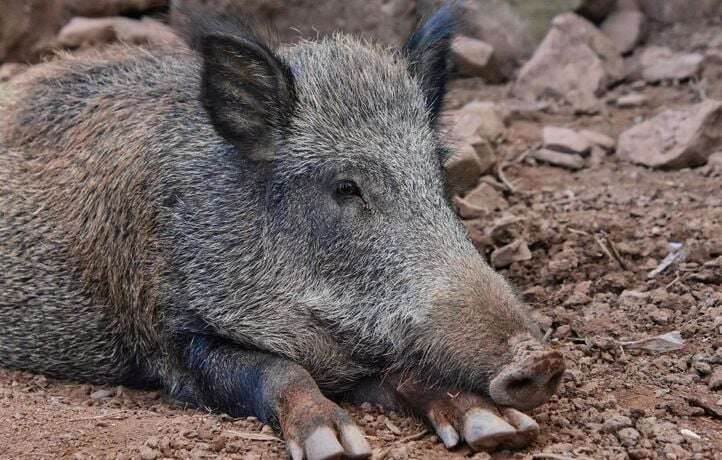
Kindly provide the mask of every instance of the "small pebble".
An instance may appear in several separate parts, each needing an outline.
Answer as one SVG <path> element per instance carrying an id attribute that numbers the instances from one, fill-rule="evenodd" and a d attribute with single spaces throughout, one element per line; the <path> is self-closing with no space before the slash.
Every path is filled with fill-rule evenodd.
<path id="1" fill-rule="evenodd" d="M 639 432 L 633 428 L 630 427 L 621 429 L 617 432 L 617 436 L 621 444 L 626 447 L 634 447 L 638 442 L 641 436 Z"/>
<path id="2" fill-rule="evenodd" d="M 631 427 L 632 425 L 632 421 L 629 417 L 621 415 L 614 415 L 607 419 L 604 423 L 602 427 L 604 431 L 611 433 L 615 433 L 619 431 L 624 428 Z"/>
<path id="3" fill-rule="evenodd" d="M 681 434 L 686 438 L 692 440 L 699 440 L 703 439 L 696 433 L 690 430 L 685 428 L 680 430 L 680 434 Z"/>
<path id="4" fill-rule="evenodd" d="M 140 458 L 143 460 L 154 460 L 159 457 L 160 453 L 154 449 L 151 448 L 147 446 L 144 446 L 140 448 Z"/>
<path id="5" fill-rule="evenodd" d="M 113 394 L 113 390 L 102 389 L 94 392 L 90 394 L 91 399 L 96 400 L 110 398 Z"/>
<path id="6" fill-rule="evenodd" d="M 223 450 L 227 444 L 227 440 L 225 436 L 219 436 L 213 441 L 212 448 L 215 452 L 219 452 Z"/>

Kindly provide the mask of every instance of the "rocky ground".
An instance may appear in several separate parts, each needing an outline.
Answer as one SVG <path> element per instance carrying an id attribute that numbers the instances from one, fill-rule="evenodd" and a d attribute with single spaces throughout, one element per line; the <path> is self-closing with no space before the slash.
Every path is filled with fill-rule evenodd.
<path id="1" fill-rule="evenodd" d="M 463 447 L 448 453 L 422 422 L 367 405 L 347 408 L 365 431 L 379 459 L 436 458 L 528 458 L 558 460 L 590 458 L 639 459 L 722 458 L 722 153 L 722 110 L 714 100 L 722 100 L 722 16 L 672 25 L 649 21 L 645 46 L 634 36 L 625 57 L 605 49 L 591 24 L 568 16 L 559 20 L 515 81 L 490 85 L 477 78 L 455 80 L 449 97 L 447 123 L 459 153 L 448 167 L 459 196 L 454 200 L 478 249 L 518 287 L 552 342 L 565 356 L 569 367 L 557 396 L 531 414 L 542 426 L 541 438 L 521 452 L 474 453 Z M 156 392 L 84 385 L 0 368 L 0 458 L 274 458 L 284 455 L 284 446 L 275 433 L 252 418 L 238 420 L 175 405 Z M 594 79 L 594 84 L 561 85 L 543 64 L 545 58 L 562 59 L 557 50 L 566 50 L 587 66 L 580 75 L 571 63 L 562 77 L 573 80 Z M 456 46 L 478 54 L 467 56 L 467 72 L 490 72 L 487 48 L 474 42 Z M 568 37 L 592 50 L 569 49 Z"/>

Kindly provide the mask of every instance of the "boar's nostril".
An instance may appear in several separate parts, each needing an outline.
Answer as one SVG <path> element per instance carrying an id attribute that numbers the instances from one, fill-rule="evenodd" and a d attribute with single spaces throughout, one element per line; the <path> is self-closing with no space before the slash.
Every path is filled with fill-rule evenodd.
<path id="1" fill-rule="evenodd" d="M 539 406 L 551 397 L 557 389 L 563 377 L 565 367 L 562 355 L 557 352 L 544 352 L 526 358 L 520 362 L 510 364 L 497 375 L 490 383 L 489 390 L 491 398 L 498 404 L 509 406 L 522 410 L 526 410 Z"/>
<path id="2" fill-rule="evenodd" d="M 507 389 L 511 392 L 515 392 L 521 390 L 534 384 L 534 380 L 528 377 L 519 378 L 510 380 L 507 384 Z"/>

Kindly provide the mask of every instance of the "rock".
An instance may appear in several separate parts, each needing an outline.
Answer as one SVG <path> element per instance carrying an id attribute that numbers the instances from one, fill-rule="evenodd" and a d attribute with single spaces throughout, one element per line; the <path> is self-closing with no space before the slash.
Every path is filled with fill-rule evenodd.
<path id="1" fill-rule="evenodd" d="M 498 210 L 506 209 L 509 205 L 500 192 L 495 189 L 487 183 L 481 183 L 463 198 L 455 197 L 454 201 L 459 211 L 460 216 L 465 219 L 473 219 Z"/>
<path id="2" fill-rule="evenodd" d="M 490 102 L 474 101 L 467 104 L 458 110 L 446 112 L 443 123 L 450 130 L 449 134 L 453 141 L 474 143 L 477 138 L 480 137 L 489 141 L 496 141 L 505 134 L 510 112 L 506 107 L 496 103 Z"/>
<path id="3" fill-rule="evenodd" d="M 598 98 L 610 84 L 623 78 L 625 74 L 624 62 L 616 48 L 609 38 L 586 20 L 572 13 L 566 13 L 554 18 L 551 29 L 530 60 L 520 69 L 519 76 L 511 91 L 518 97 L 527 100 L 533 100 L 549 97 L 568 103 L 579 112 L 598 112 L 601 107 L 601 102 Z"/>
<path id="4" fill-rule="evenodd" d="M 593 130 L 583 129 L 585 130 L 580 130 L 578 134 L 585 138 L 591 143 L 609 152 L 613 151 L 616 146 L 616 141 L 611 137 Z"/>
<path id="5" fill-rule="evenodd" d="M 638 442 L 641 436 L 639 432 L 634 428 L 628 427 L 620 430 L 616 433 L 617 437 L 622 445 L 625 447 L 634 447 Z"/>
<path id="6" fill-rule="evenodd" d="M 451 57 L 456 71 L 460 76 L 467 77 L 479 77 L 488 83 L 502 83 L 506 78 L 500 72 L 494 56 L 494 50 L 492 46 L 483 41 L 474 38 L 463 36 L 459 36 L 453 41 L 451 51 Z"/>
<path id="7" fill-rule="evenodd" d="M 641 8 L 637 0 L 617 0 L 616 11 L 624 11 L 628 10 L 637 11 L 641 11 Z"/>
<path id="8" fill-rule="evenodd" d="M 629 93 L 631 94 L 624 95 L 617 98 L 615 102 L 617 106 L 621 108 L 625 108 L 638 107 L 646 104 L 648 100 L 647 97 L 639 93 Z"/>
<path id="9" fill-rule="evenodd" d="M 90 398 L 94 400 L 104 399 L 109 398 L 114 395 L 112 390 L 104 389 L 100 389 L 90 394 Z"/>
<path id="10" fill-rule="evenodd" d="M 707 166 L 709 168 L 709 172 L 713 174 L 722 174 L 722 152 L 716 152 L 711 155 L 708 159 Z"/>
<path id="11" fill-rule="evenodd" d="M 155 20 L 148 18 L 137 20 L 120 17 L 102 18 L 89 18 L 75 17 L 59 32 L 58 43 L 62 46 L 68 48 L 78 48 L 119 41 L 135 44 L 174 45 L 181 45 L 182 41 L 169 27 Z"/>
<path id="12" fill-rule="evenodd" d="M 614 11 L 617 5 L 617 0 L 583 0 L 580 6 L 576 9 L 576 13 L 585 18 L 593 22 L 598 23 L 602 22 L 604 19 Z"/>
<path id="13" fill-rule="evenodd" d="M 691 430 L 685 428 L 680 430 L 680 434 L 689 440 L 694 441 L 698 441 L 702 439 L 700 435 Z"/>
<path id="14" fill-rule="evenodd" d="M 211 447 L 213 451 L 218 452 L 222 451 L 226 446 L 228 441 L 226 437 L 222 435 L 216 437 L 211 445 Z"/>
<path id="15" fill-rule="evenodd" d="M 0 62 L 13 62 L 30 63 L 37 62 L 52 52 L 55 36 L 62 26 L 66 19 L 63 14 L 63 9 L 61 1 L 35 0 L 0 0 Z"/>
<path id="16" fill-rule="evenodd" d="M 116 16 L 131 13 L 140 13 L 152 10 L 163 8 L 168 6 L 170 0 L 95 0 L 91 1 L 85 0 L 63 0 L 66 8 L 70 16 L 99 17 Z"/>
<path id="17" fill-rule="evenodd" d="M 161 455 L 160 452 L 147 446 L 142 446 L 144 447 L 141 447 L 139 452 L 141 460 L 155 460 Z"/>
<path id="18" fill-rule="evenodd" d="M 494 250 L 491 255 L 491 263 L 494 268 L 504 268 L 509 266 L 515 262 L 531 260 L 532 256 L 527 244 L 524 240 L 519 239 L 507 245 Z"/>
<path id="19" fill-rule="evenodd" d="M 543 144 L 544 148 L 558 152 L 582 154 L 588 154 L 591 148 L 591 142 L 584 136 L 571 129 L 552 126 L 545 126 L 542 132 Z"/>
<path id="20" fill-rule="evenodd" d="M 28 65 L 11 62 L 0 65 L 0 82 L 6 82 L 10 80 L 26 70 L 28 67 Z"/>
<path id="21" fill-rule="evenodd" d="M 572 329 L 570 325 L 566 324 L 558 327 L 554 333 L 554 337 L 557 338 L 561 339 L 565 339 L 571 336 L 572 332 Z"/>
<path id="22" fill-rule="evenodd" d="M 681 80 L 690 78 L 699 75 L 702 69 L 702 65 L 704 60 L 704 55 L 699 53 L 681 53 L 675 52 L 668 48 L 656 46 L 650 46 L 643 50 L 640 58 L 641 70 L 641 75 L 644 80 L 650 82 L 657 82 L 663 80 Z"/>
<path id="23" fill-rule="evenodd" d="M 583 159 L 579 155 L 567 153 L 563 153 L 542 148 L 531 154 L 532 157 L 540 161 L 571 170 L 579 170 L 584 168 L 585 164 Z"/>
<path id="24" fill-rule="evenodd" d="M 494 59 L 498 67 L 498 72 L 506 79 L 512 78 L 519 65 L 526 60 L 533 50 L 534 44 L 531 38 L 528 22 L 519 15 L 509 4 L 507 0 L 486 0 L 482 1 L 470 1 L 458 2 L 461 11 L 460 15 L 463 19 L 465 35 L 481 40 L 492 46 L 494 50 Z M 422 17 L 427 16 L 447 0 L 415 0 L 417 15 Z"/>
<path id="25" fill-rule="evenodd" d="M 722 12 L 722 1 L 718 0 L 638 0 L 643 12 L 649 17 L 655 20 L 669 23 L 686 21 L 708 17 Z"/>
<path id="26" fill-rule="evenodd" d="M 628 452 L 630 459 L 635 460 L 641 460 L 656 457 L 652 450 L 641 448 L 636 448 L 634 449 L 629 449 Z"/>
<path id="27" fill-rule="evenodd" d="M 642 12 L 633 10 L 619 10 L 611 14 L 601 25 L 601 29 L 610 39 L 620 53 L 625 54 L 631 52 L 637 45 L 643 41 L 646 33 L 646 17 Z"/>
<path id="28" fill-rule="evenodd" d="M 184 4 L 205 4 L 221 15 L 239 15 L 256 19 L 261 24 L 272 24 L 280 43 L 292 43 L 341 31 L 359 36 L 386 45 L 398 46 L 411 32 L 415 26 L 427 14 L 415 8 L 415 0 L 324 1 L 306 0 L 285 1 L 281 0 L 185 0 L 171 2 L 170 21 L 173 26 L 183 27 L 187 19 L 178 8 Z"/>
<path id="29" fill-rule="evenodd" d="M 679 433 L 675 424 L 667 421 L 660 421 L 655 417 L 645 417 L 639 419 L 636 424 L 636 429 L 648 438 L 653 438 L 660 442 L 665 443 L 678 444 L 683 442 L 684 438 Z"/>
<path id="30" fill-rule="evenodd" d="M 488 169 L 480 159 L 473 145 L 469 144 L 461 144 L 455 149 L 453 154 L 446 162 L 444 166 L 452 194 L 462 195 L 477 185 L 481 176 Z"/>
<path id="31" fill-rule="evenodd" d="M 592 168 L 597 168 L 603 164 L 608 152 L 601 147 L 597 145 L 593 145 L 590 153 L 588 157 L 586 158 L 585 163 L 586 166 Z"/>
<path id="32" fill-rule="evenodd" d="M 615 433 L 619 431 L 624 428 L 633 426 L 632 421 L 629 417 L 621 415 L 613 415 L 607 419 L 604 423 L 602 427 L 603 430 L 610 433 Z"/>
<path id="33" fill-rule="evenodd" d="M 709 389 L 714 391 L 722 389 L 722 367 L 716 367 L 713 372 L 709 380 L 708 385 Z"/>
<path id="34" fill-rule="evenodd" d="M 685 108 L 668 110 L 623 132 L 619 139 L 617 152 L 620 157 L 631 162 L 651 167 L 674 169 L 704 165 L 711 154 L 722 146 L 722 102 L 707 100 Z"/>
<path id="35" fill-rule="evenodd" d="M 670 314 L 668 310 L 662 309 L 657 309 L 655 308 L 650 311 L 649 315 L 653 322 L 657 324 L 663 325 L 669 323 L 670 319 Z"/>

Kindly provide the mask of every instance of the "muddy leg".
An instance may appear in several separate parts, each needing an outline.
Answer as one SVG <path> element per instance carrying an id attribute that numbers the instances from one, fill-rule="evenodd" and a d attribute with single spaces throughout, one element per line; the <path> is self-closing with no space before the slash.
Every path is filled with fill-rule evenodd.
<path id="1" fill-rule="evenodd" d="M 244 350 L 220 340 L 203 336 L 195 335 L 181 339 L 181 359 L 193 381 L 197 400 L 235 416 L 253 415 L 266 423 L 281 429 L 285 438 L 288 451 L 294 460 L 305 458 L 312 460 L 336 458 L 343 456 L 354 458 L 370 457 L 371 449 L 362 432 L 342 409 L 323 396 L 309 373 L 301 367 L 289 361 L 267 353 Z"/>

